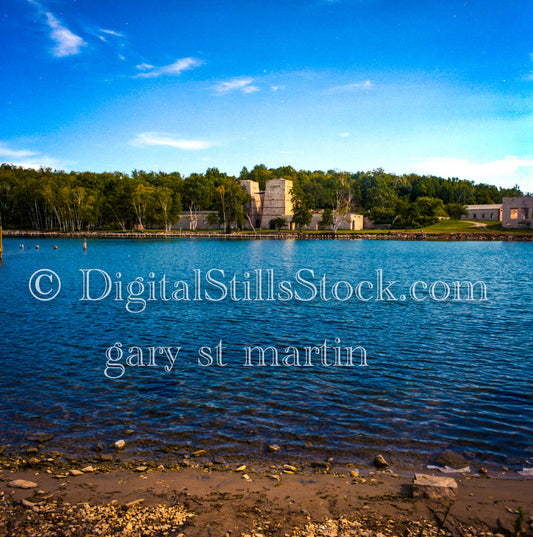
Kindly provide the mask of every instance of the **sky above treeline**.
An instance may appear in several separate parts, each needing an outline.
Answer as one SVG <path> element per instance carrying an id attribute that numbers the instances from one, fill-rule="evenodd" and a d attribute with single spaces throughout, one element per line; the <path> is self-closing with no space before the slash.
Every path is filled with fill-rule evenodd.
<path id="1" fill-rule="evenodd" d="M 504 186 L 519 185 L 524 191 L 533 192 L 533 2 L 529 0 L 271 0 L 267 1 L 73 0 L 2 0 L 0 7 L 0 161 L 28 167 L 45 166 L 64 170 L 129 172 L 138 169 L 188 174 L 215 167 L 232 175 L 261 163 L 271 168 L 289 164 L 297 169 L 354 171 L 381 168 L 394 173 L 414 173 L 463 178 Z"/>

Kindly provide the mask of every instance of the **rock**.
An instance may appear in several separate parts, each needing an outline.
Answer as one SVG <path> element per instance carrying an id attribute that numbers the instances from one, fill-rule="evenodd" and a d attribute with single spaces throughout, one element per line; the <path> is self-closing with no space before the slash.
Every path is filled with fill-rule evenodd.
<path id="1" fill-rule="evenodd" d="M 243 476 L 244 479 L 248 481 L 252 481 L 250 477 L 249 478 L 248 474 L 244 473 Z"/>
<path id="2" fill-rule="evenodd" d="M 103 446 L 99 443 L 95 445 L 93 449 L 96 452 L 101 452 L 103 450 Z"/>
<path id="3" fill-rule="evenodd" d="M 101 454 L 100 456 L 100 460 L 103 462 L 110 462 L 113 460 L 113 456 L 108 454 Z"/>
<path id="4" fill-rule="evenodd" d="M 389 466 L 388 462 L 387 462 L 381 454 L 376 456 L 373 462 L 374 466 L 378 469 L 380 470 L 384 470 L 388 468 Z"/>
<path id="5" fill-rule="evenodd" d="M 75 469 L 71 469 L 69 473 L 73 476 L 77 476 L 84 475 L 84 472 L 80 470 Z"/>
<path id="6" fill-rule="evenodd" d="M 455 469 L 462 469 L 468 467 L 469 465 L 468 461 L 458 454 L 450 450 L 444 450 L 435 461 L 436 464 L 443 467 L 447 467 Z"/>
<path id="7" fill-rule="evenodd" d="M 133 507 L 141 504 L 144 503 L 145 499 L 143 498 L 139 498 L 139 499 L 132 501 L 126 504 L 126 507 Z"/>
<path id="8" fill-rule="evenodd" d="M 149 467 L 142 465 L 144 466 L 139 466 L 135 468 L 135 471 L 138 472 L 145 472 L 148 468 Z"/>
<path id="9" fill-rule="evenodd" d="M 26 454 L 30 455 L 34 455 L 38 454 L 38 449 L 34 447 L 30 448 L 29 447 L 26 451 Z"/>
<path id="10" fill-rule="evenodd" d="M 242 466 L 237 467 L 235 471 L 238 472 L 244 472 L 247 468 L 247 466 L 246 465 L 242 465 Z"/>
<path id="11" fill-rule="evenodd" d="M 28 460 L 28 464 L 31 466 L 36 466 L 40 464 L 41 462 L 41 460 L 37 458 L 33 457 Z"/>
<path id="12" fill-rule="evenodd" d="M 10 481 L 8 484 L 9 487 L 14 488 L 26 489 L 35 488 L 38 486 L 37 483 L 32 482 L 26 480 L 18 479 L 16 480 Z"/>
<path id="13" fill-rule="evenodd" d="M 224 458 L 218 456 L 214 458 L 213 461 L 216 464 L 226 464 L 226 462 Z"/>
<path id="14" fill-rule="evenodd" d="M 30 501 L 29 500 L 23 499 L 21 502 L 22 505 L 27 508 L 32 509 L 32 511 L 37 512 L 39 512 L 39 509 L 37 505 Z"/>
<path id="15" fill-rule="evenodd" d="M 198 450 L 193 453 L 193 457 L 198 457 L 203 456 L 207 454 L 207 451 L 203 449 L 199 449 L 201 450 Z"/>
<path id="16" fill-rule="evenodd" d="M 122 438 L 114 443 L 114 446 L 116 450 L 120 450 L 124 449 L 124 448 L 126 444 L 124 440 Z"/>
<path id="17" fill-rule="evenodd" d="M 317 468 L 321 468 L 327 470 L 329 470 L 330 466 L 330 463 L 325 461 L 313 461 L 311 464 L 312 467 Z"/>
<path id="18" fill-rule="evenodd" d="M 161 464 L 157 466 L 157 470 L 162 471 L 163 471 L 165 470 L 165 466 Z"/>
<path id="19" fill-rule="evenodd" d="M 351 471 L 350 472 L 350 476 L 355 478 L 359 477 L 359 474 L 357 470 L 353 470 Z"/>
<path id="20" fill-rule="evenodd" d="M 283 467 L 283 469 L 294 473 L 297 472 L 297 468 L 293 466 L 288 464 L 284 464 Z"/>
<path id="21" fill-rule="evenodd" d="M 412 491 L 414 498 L 424 497 L 432 500 L 451 499 L 455 498 L 457 487 L 456 481 L 450 477 L 444 477 L 421 474 L 415 474 Z"/>
<path id="22" fill-rule="evenodd" d="M 91 473 L 95 472 L 95 468 L 90 465 L 83 468 L 82 467 L 82 472 L 87 473 Z"/>
<path id="23" fill-rule="evenodd" d="M 37 432 L 35 433 L 30 434 L 25 438 L 30 441 L 32 442 L 45 443 L 53 439 L 55 435 L 44 433 Z"/>
<path id="24" fill-rule="evenodd" d="M 272 444 L 268 446 L 268 451 L 274 453 L 274 452 L 278 452 L 281 448 L 279 445 L 275 444 Z"/>
<path id="25" fill-rule="evenodd" d="M 126 432 L 127 435 L 131 435 L 134 434 L 135 431 L 132 429 L 127 429 Z"/>
<path id="26" fill-rule="evenodd" d="M 487 468 L 483 467 L 482 466 L 479 470 L 479 473 L 483 475 L 486 475 L 488 472 Z"/>

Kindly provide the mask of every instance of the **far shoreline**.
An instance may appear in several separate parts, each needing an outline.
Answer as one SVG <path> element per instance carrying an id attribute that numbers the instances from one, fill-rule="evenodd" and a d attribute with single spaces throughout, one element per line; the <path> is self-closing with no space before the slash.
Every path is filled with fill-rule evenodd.
<path id="1" fill-rule="evenodd" d="M 495 231 L 446 232 L 393 230 L 381 231 L 374 230 L 333 233 L 329 232 L 259 231 L 254 233 L 249 231 L 228 233 L 212 231 L 172 231 L 168 232 L 160 231 L 86 231 L 68 232 L 21 230 L 3 230 L 3 238 L 13 238 L 104 239 L 211 239 L 238 240 L 385 240 L 408 241 L 432 241 L 451 242 L 479 241 L 516 242 L 533 241 L 533 233 L 528 233 L 507 230 Z"/>

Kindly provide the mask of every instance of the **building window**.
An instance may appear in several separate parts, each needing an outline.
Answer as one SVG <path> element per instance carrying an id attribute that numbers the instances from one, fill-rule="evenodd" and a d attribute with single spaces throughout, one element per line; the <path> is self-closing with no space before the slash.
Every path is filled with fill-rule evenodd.
<path id="1" fill-rule="evenodd" d="M 483 213 L 482 212 L 482 217 L 480 218 L 484 219 L 485 218 L 485 214 Z"/>
<path id="2" fill-rule="evenodd" d="M 510 218 L 513 219 L 518 219 L 518 208 L 511 208 L 510 211 Z"/>
<path id="3" fill-rule="evenodd" d="M 528 208 L 523 207 L 521 210 L 523 220 L 524 219 L 528 219 Z"/>
<path id="4" fill-rule="evenodd" d="M 473 214 L 473 219 L 476 219 L 477 217 L 476 213 Z"/>

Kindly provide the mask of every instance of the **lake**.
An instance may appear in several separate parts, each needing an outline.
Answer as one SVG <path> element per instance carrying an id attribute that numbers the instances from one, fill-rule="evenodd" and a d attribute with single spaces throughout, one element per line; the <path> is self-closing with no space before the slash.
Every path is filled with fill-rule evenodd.
<path id="1" fill-rule="evenodd" d="M 0 273 L 1 297 L 0 443 L 21 447 L 33 431 L 55 435 L 51 444 L 66 453 L 83 454 L 99 443 L 106 446 L 122 437 L 127 440 L 126 454 L 142 453 L 158 460 L 173 451 L 205 448 L 225 456 L 263 456 L 269 444 L 277 444 L 294 457 L 362 461 L 381 451 L 399 460 L 429 462 L 437 452 L 450 447 L 476 461 L 520 468 L 533 464 L 533 300 L 533 244 L 505 242 L 300 241 L 292 240 L 239 241 L 208 239 L 152 240 L 91 239 L 85 252 L 80 239 L 5 239 Z"/>

